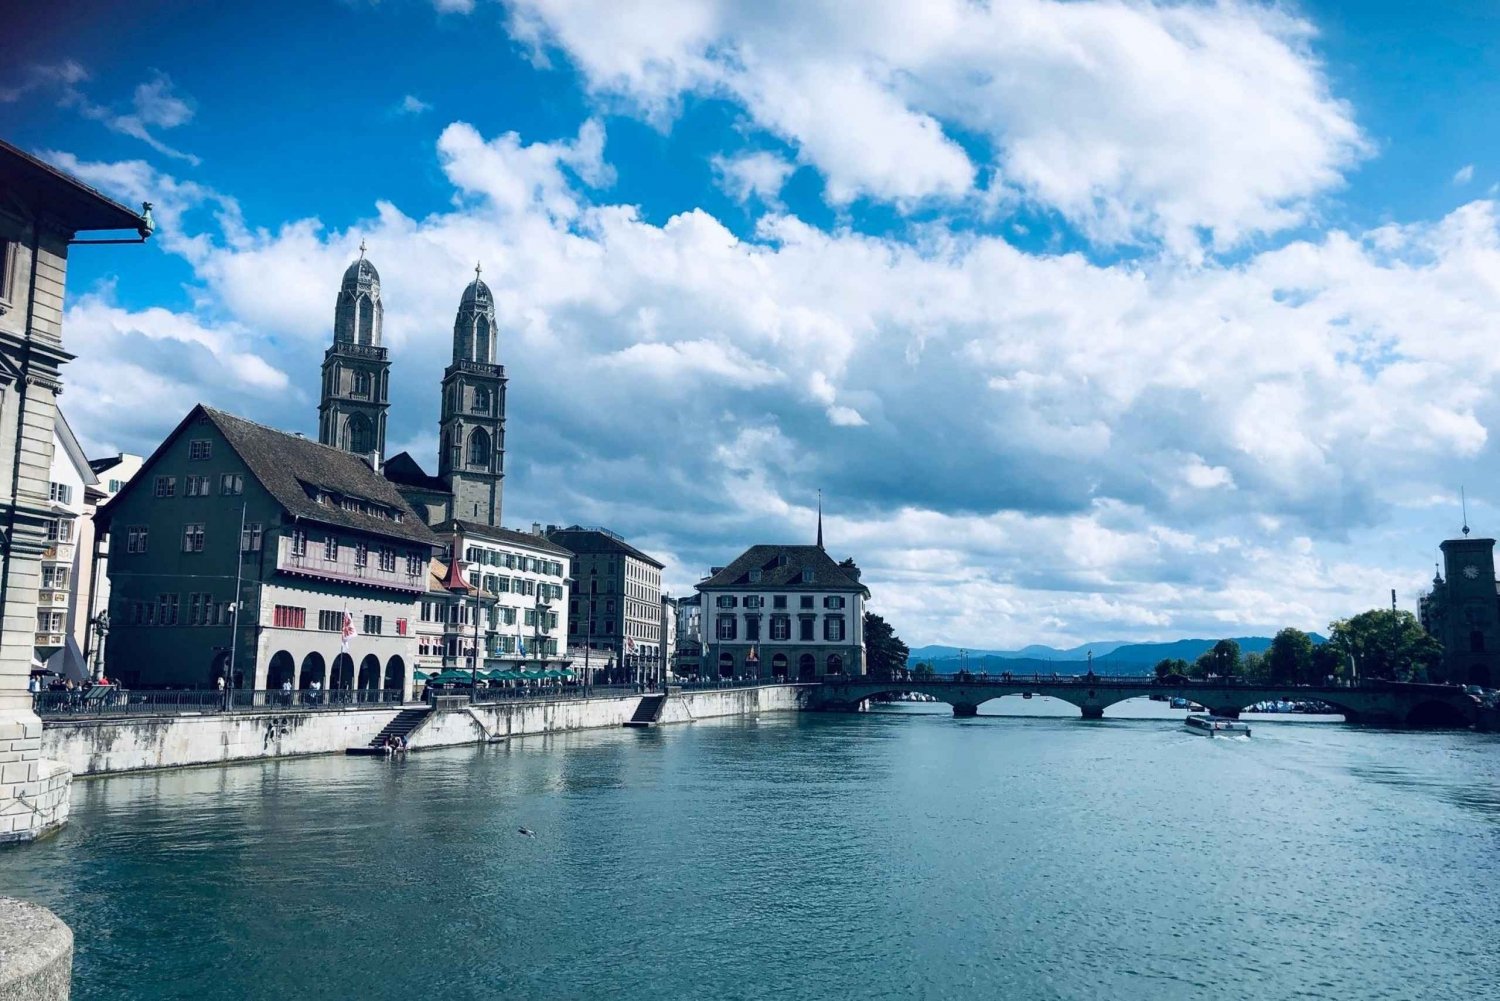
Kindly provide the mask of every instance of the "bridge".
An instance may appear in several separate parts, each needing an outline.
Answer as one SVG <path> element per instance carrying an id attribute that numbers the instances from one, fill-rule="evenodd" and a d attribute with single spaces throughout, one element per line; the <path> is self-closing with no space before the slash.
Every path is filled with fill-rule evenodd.
<path id="1" fill-rule="evenodd" d="M 986 677 L 971 674 L 904 680 L 885 680 L 852 676 L 844 680 L 828 679 L 811 694 L 808 708 L 829 711 L 858 711 L 867 701 L 885 694 L 920 693 L 952 706 L 954 717 L 974 717 L 984 702 L 1011 695 L 1051 697 L 1078 706 L 1084 719 L 1100 719 L 1108 706 L 1143 696 L 1181 697 L 1202 705 L 1216 715 L 1237 718 L 1244 708 L 1266 701 L 1324 702 L 1352 723 L 1393 726 L 1462 727 L 1475 724 L 1480 703 L 1455 686 L 1382 682 L 1368 682 L 1351 686 L 1308 686 L 1252 682 L 1232 678 L 1168 683 L 1149 677 L 1038 675 Z"/>

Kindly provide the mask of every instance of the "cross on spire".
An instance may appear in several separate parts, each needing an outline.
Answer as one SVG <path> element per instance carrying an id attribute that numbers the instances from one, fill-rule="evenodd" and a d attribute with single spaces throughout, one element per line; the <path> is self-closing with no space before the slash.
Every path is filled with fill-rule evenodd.
<path id="1" fill-rule="evenodd" d="M 479 262 L 476 262 L 475 272 L 476 278 L 476 282 L 480 280 L 481 270 L 482 270 Z"/>
<path id="2" fill-rule="evenodd" d="M 359 246 L 359 257 L 362 261 L 366 252 L 366 244 L 363 237 Z"/>

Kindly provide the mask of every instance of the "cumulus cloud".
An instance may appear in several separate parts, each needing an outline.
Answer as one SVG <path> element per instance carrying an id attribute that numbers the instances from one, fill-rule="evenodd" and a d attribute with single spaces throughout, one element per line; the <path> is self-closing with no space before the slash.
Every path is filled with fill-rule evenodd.
<path id="1" fill-rule="evenodd" d="M 711 161 L 717 183 L 727 193 L 742 204 L 755 199 L 766 205 L 779 206 L 779 196 L 783 186 L 794 170 L 795 166 L 774 152 L 754 151 L 733 155 L 716 154 Z"/>
<path id="2" fill-rule="evenodd" d="M 338 279 L 362 238 L 380 271 L 393 364 L 391 441 L 429 442 L 454 309 L 477 259 L 495 296 L 509 381 L 508 520 L 606 522 L 676 559 L 668 583 L 682 590 L 749 541 L 811 537 L 813 490 L 828 490 L 830 545 L 859 559 L 879 600 L 910 639 L 989 643 L 1204 630 L 1209 636 L 1289 623 L 1314 628 L 1357 605 L 1360 589 L 1392 575 L 1339 541 L 1387 525 L 1394 498 L 1426 496 L 1457 467 L 1487 468 L 1500 359 L 1493 350 L 1493 316 L 1500 312 L 1500 207 L 1477 200 L 1439 220 L 1300 239 L 1226 263 L 1189 264 L 1168 254 L 1105 266 L 1077 254 L 1027 254 L 998 237 L 929 226 L 914 238 L 822 230 L 784 212 L 766 215 L 746 238 L 699 209 L 656 222 L 609 198 L 604 128 L 589 120 L 571 137 L 533 142 L 456 123 L 442 130 L 435 155 L 455 192 L 451 208 L 418 218 L 385 201 L 346 229 L 307 219 L 251 229 L 226 197 L 135 164 L 63 163 L 88 181 L 133 200 L 158 187 L 180 233 L 161 245 L 193 265 L 198 309 L 128 313 L 87 297 L 68 308 L 69 345 L 112 366 L 133 366 L 163 405 L 143 414 L 112 395 L 126 382 L 81 359 L 68 370 L 84 403 L 80 435 L 145 449 L 198 397 L 282 426 L 309 428 Z"/>
<path id="3" fill-rule="evenodd" d="M 1311 47 L 1313 27 L 1280 7 L 1234 0 L 1210 3 L 1128 3 L 1121 0 L 1025 0 L 985 5 L 943 0 L 914 5 L 894 0 L 850 6 L 830 0 L 793 4 L 733 5 L 704 0 L 599 5 L 576 0 L 510 0 L 509 31 L 542 61 L 560 51 L 580 69 L 595 94 L 620 100 L 664 128 L 686 95 L 720 96 L 741 104 L 755 124 L 795 147 L 799 159 L 823 173 L 828 199 L 840 205 L 865 196 L 905 207 L 984 196 L 989 203 L 1023 199 L 1058 212 L 1094 240 L 1107 245 L 1152 240 L 1193 258 L 1203 245 L 1220 250 L 1305 222 L 1317 197 L 1342 183 L 1344 172 L 1370 150 L 1347 104 L 1333 96 Z M 981 166 L 989 166 L 989 190 L 979 193 Z M 965 147 L 960 134 L 983 139 Z"/>
<path id="4" fill-rule="evenodd" d="M 1468 164 L 1456 171 L 1452 179 L 1453 184 L 1459 186 L 1466 185 L 1472 180 L 1474 172 L 1474 164 Z"/>

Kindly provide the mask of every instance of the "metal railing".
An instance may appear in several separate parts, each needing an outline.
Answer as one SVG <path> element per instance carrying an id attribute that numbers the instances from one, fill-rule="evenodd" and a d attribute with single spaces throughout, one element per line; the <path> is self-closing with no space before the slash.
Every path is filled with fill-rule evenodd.
<path id="1" fill-rule="evenodd" d="M 94 716 L 141 715 L 175 715 L 266 710 L 322 711 L 384 705 L 397 706 L 402 703 L 402 692 L 398 690 L 333 690 L 327 691 L 233 690 L 226 692 L 211 690 L 156 691 L 152 690 L 126 690 L 111 686 L 83 691 L 53 691 L 33 693 L 33 711 L 42 718 L 70 718 Z"/>

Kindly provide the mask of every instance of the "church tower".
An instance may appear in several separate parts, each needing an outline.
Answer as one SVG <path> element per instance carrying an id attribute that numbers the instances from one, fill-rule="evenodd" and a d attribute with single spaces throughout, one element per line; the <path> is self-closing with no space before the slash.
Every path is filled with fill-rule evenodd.
<path id="1" fill-rule="evenodd" d="M 495 307 L 491 291 L 480 278 L 480 267 L 475 267 L 476 278 L 464 291 L 455 321 L 452 360 L 443 377 L 440 428 L 439 476 L 448 483 L 453 497 L 452 516 L 464 520 L 497 527 L 501 525 L 506 381 L 503 366 L 498 363 Z"/>
<path id="2" fill-rule="evenodd" d="M 386 348 L 381 345 L 382 310 L 379 275 L 371 262 L 366 259 L 364 242 L 360 244 L 360 258 L 349 266 L 343 277 L 335 309 L 334 344 L 326 350 L 322 370 L 322 395 L 319 410 L 319 442 L 369 458 L 378 471 L 384 458 L 389 384 L 389 365 Z"/>

